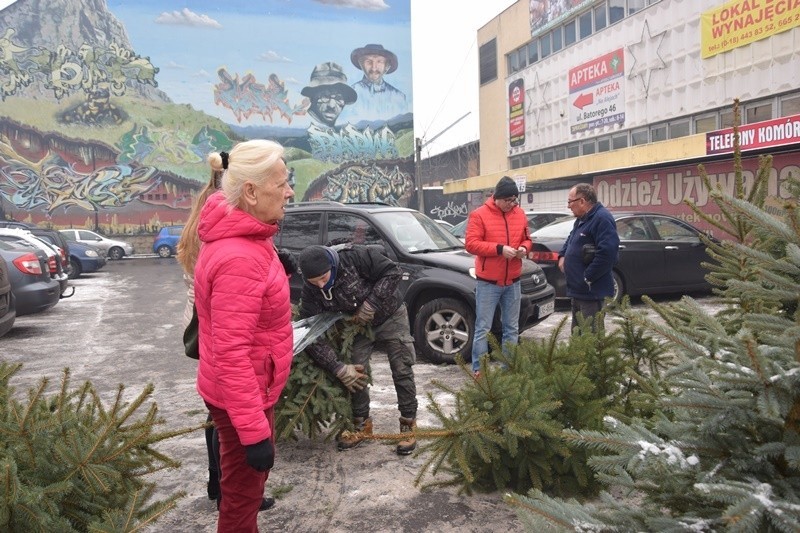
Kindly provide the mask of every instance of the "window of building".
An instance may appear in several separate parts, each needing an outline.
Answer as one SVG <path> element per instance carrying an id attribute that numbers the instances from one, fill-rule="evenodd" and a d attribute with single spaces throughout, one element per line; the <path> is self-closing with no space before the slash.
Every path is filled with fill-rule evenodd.
<path id="1" fill-rule="evenodd" d="M 608 0 L 609 14 L 609 24 L 613 24 L 618 21 L 623 19 L 625 15 L 625 0 Z"/>
<path id="2" fill-rule="evenodd" d="M 519 71 L 518 51 L 513 51 L 507 55 L 507 59 L 508 63 L 507 68 L 509 73 L 513 73 Z"/>
<path id="3" fill-rule="evenodd" d="M 733 127 L 734 123 L 734 115 L 733 110 L 724 110 L 720 112 L 720 128 L 724 129 Z"/>
<path id="4" fill-rule="evenodd" d="M 772 101 L 762 101 L 753 104 L 747 105 L 745 113 L 745 124 L 749 124 L 762 121 L 773 119 L 772 108 Z"/>
<path id="5" fill-rule="evenodd" d="M 548 57 L 552 53 L 551 42 L 551 34 L 547 33 L 541 37 L 539 41 L 540 47 L 541 59 Z"/>
<path id="6" fill-rule="evenodd" d="M 597 140 L 597 151 L 600 152 L 606 152 L 610 150 L 610 140 L 607 136 L 606 138 L 601 138 Z"/>
<path id="7" fill-rule="evenodd" d="M 593 139 L 588 141 L 582 142 L 581 147 L 581 151 L 583 155 L 594 154 L 596 150 L 595 140 Z"/>
<path id="8" fill-rule="evenodd" d="M 669 138 L 672 139 L 678 138 L 690 135 L 690 122 L 687 118 L 682 120 L 674 121 L 669 124 Z"/>
<path id="9" fill-rule="evenodd" d="M 567 146 L 566 151 L 567 149 L 567 158 L 579 157 L 580 153 L 580 147 L 578 143 L 574 143 Z"/>
<path id="10" fill-rule="evenodd" d="M 560 146 L 555 148 L 555 159 L 558 160 L 562 160 L 566 159 L 566 149 L 564 146 Z"/>
<path id="11" fill-rule="evenodd" d="M 581 40 L 591 35 L 592 33 L 592 11 L 588 11 L 581 15 L 578 20 L 579 32 L 579 37 Z"/>
<path id="12" fill-rule="evenodd" d="M 645 0 L 627 0 L 628 4 L 628 14 L 631 15 L 645 7 Z"/>
<path id="13" fill-rule="evenodd" d="M 527 45 L 528 64 L 532 64 L 538 61 L 538 40 L 535 40 Z"/>
<path id="14" fill-rule="evenodd" d="M 496 39 L 492 39 L 492 40 L 479 47 L 479 60 L 480 82 L 481 85 L 494 80 L 498 78 L 497 65 L 497 43 Z"/>
<path id="15" fill-rule="evenodd" d="M 713 131 L 717 129 L 717 118 L 716 114 L 712 115 L 701 116 L 694 119 L 694 133 L 703 133 Z"/>
<path id="16" fill-rule="evenodd" d="M 649 131 L 645 127 L 640 129 L 631 131 L 631 145 L 635 146 L 647 144 L 649 140 Z"/>
<path id="17" fill-rule="evenodd" d="M 800 94 L 781 98 L 779 105 L 780 105 L 780 116 L 785 117 L 800 114 Z"/>
<path id="18" fill-rule="evenodd" d="M 667 127 L 664 123 L 660 125 L 657 125 L 650 128 L 650 132 L 651 142 L 656 142 L 663 141 L 667 139 Z"/>
<path id="19" fill-rule="evenodd" d="M 542 163 L 546 163 L 554 161 L 554 151 L 552 150 L 545 150 L 542 154 Z"/>
<path id="20" fill-rule="evenodd" d="M 616 150 L 619 149 L 626 148 L 628 145 L 628 136 L 627 132 L 620 134 L 614 135 L 612 138 L 612 149 Z"/>
<path id="21" fill-rule="evenodd" d="M 521 161 L 519 157 L 512 157 L 510 160 L 510 165 L 511 169 L 516 169 L 521 168 Z"/>
<path id="22" fill-rule="evenodd" d="M 525 153 L 527 154 L 524 154 L 520 157 L 520 161 L 521 167 L 526 167 L 530 165 L 530 153 Z"/>
<path id="23" fill-rule="evenodd" d="M 577 33 L 576 26 L 577 20 L 571 20 L 564 25 L 564 43 L 565 47 L 569 46 L 577 41 Z"/>
<path id="24" fill-rule="evenodd" d="M 551 33 L 552 37 L 552 49 L 553 53 L 557 52 L 563 48 L 563 34 L 562 27 L 559 26 L 553 29 Z"/>
<path id="25" fill-rule="evenodd" d="M 607 26 L 607 21 L 606 6 L 604 2 L 603 5 L 599 6 L 594 9 L 594 30 L 595 32 L 599 31 Z"/>
<path id="26" fill-rule="evenodd" d="M 541 155 L 541 153 L 537 152 L 530 154 L 530 166 L 541 164 L 542 160 Z"/>

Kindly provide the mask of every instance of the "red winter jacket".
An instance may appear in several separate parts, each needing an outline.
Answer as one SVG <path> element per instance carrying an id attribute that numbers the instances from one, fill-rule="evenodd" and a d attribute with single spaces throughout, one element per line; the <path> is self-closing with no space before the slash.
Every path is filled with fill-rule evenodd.
<path id="1" fill-rule="evenodd" d="M 275 252 L 272 237 L 278 230 L 277 225 L 264 224 L 238 208 L 231 208 L 219 191 L 211 196 L 202 208 L 198 230 L 202 245 L 195 269 L 194 285 L 199 327 L 200 358 L 197 375 L 197 390 L 206 402 L 227 411 L 243 446 L 254 444 L 270 437 L 273 433 L 263 412 L 277 402 L 288 378 L 293 352 L 293 340 L 289 286 L 284 269 Z"/>
<path id="2" fill-rule="evenodd" d="M 522 245 L 528 253 L 532 248 L 526 215 L 519 206 L 515 206 L 506 214 L 496 206 L 493 198 L 488 198 L 484 204 L 469 215 L 466 234 L 466 250 L 476 256 L 475 261 L 476 275 L 478 279 L 495 283 L 504 287 L 513 283 L 521 276 L 522 259 L 506 259 L 502 254 L 502 247 L 507 245 L 517 249 Z"/>

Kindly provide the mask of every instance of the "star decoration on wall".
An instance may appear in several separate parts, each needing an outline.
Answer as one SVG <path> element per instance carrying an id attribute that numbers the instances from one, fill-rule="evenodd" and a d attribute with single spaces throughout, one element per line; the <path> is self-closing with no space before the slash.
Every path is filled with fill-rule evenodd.
<path id="1" fill-rule="evenodd" d="M 640 41 L 627 47 L 629 52 L 633 58 L 633 60 L 628 77 L 629 79 L 640 78 L 644 91 L 644 96 L 648 95 L 653 71 L 666 68 L 666 63 L 661 56 L 659 50 L 666 36 L 666 30 L 653 35 L 649 26 L 649 22 L 645 19 Z"/>
<path id="2" fill-rule="evenodd" d="M 550 85 L 550 81 L 542 84 L 539 79 L 538 71 L 536 71 L 532 86 L 526 90 L 528 105 L 526 115 L 533 116 L 534 121 L 537 126 L 539 125 L 539 117 L 543 108 L 549 108 L 550 104 L 548 96 Z"/>

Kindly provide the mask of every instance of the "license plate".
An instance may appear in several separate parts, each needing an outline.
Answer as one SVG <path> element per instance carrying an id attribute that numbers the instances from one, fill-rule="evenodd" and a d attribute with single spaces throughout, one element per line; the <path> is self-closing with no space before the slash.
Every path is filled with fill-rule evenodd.
<path id="1" fill-rule="evenodd" d="M 539 306 L 539 311 L 538 318 L 543 318 L 553 313 L 554 311 L 554 300 L 545 304 Z"/>

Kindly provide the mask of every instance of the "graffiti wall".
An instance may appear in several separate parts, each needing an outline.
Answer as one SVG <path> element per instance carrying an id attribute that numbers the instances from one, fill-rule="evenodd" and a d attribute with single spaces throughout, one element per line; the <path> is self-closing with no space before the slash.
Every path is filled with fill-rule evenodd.
<path id="1" fill-rule="evenodd" d="M 0 12 L 0 216 L 49 226 L 95 228 L 108 233 L 148 233 L 163 225 L 185 222 L 194 198 L 209 178 L 207 153 L 230 149 L 238 142 L 254 138 L 273 139 L 284 145 L 297 201 L 324 199 L 346 202 L 375 201 L 408 206 L 414 184 L 410 16 L 409 0 L 294 0 L 228 1 L 188 0 L 177 6 L 165 0 L 16 0 Z"/>

